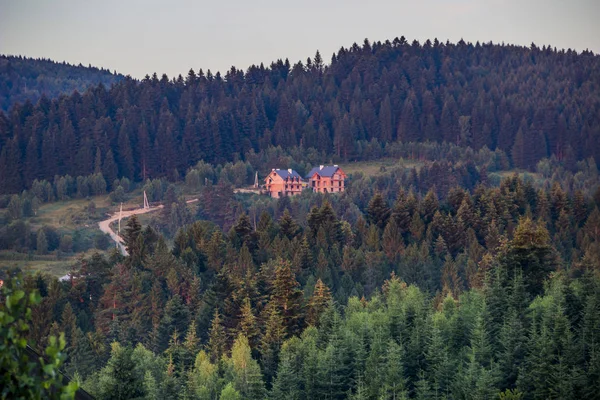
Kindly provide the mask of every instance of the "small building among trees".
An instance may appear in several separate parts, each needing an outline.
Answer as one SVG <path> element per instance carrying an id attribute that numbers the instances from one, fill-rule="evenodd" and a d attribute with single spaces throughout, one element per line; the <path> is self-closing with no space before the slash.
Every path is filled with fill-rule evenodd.
<path id="1" fill-rule="evenodd" d="M 276 198 L 287 196 L 293 196 L 301 193 L 305 185 L 299 173 L 292 169 L 283 170 L 281 169 L 272 169 L 271 173 L 265 178 L 265 187 L 266 191 L 271 197 Z"/>
<path id="2" fill-rule="evenodd" d="M 314 192 L 319 192 L 323 193 L 328 192 L 332 193 L 339 192 L 343 192 L 345 189 L 345 180 L 347 176 L 344 172 L 338 165 L 328 166 L 320 165 L 319 167 L 315 167 L 305 176 L 309 181 L 308 186 L 312 188 Z"/>

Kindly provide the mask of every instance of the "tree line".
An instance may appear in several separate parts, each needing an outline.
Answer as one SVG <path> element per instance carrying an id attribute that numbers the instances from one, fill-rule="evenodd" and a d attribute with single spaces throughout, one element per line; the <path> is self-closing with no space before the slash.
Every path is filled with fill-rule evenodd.
<path id="1" fill-rule="evenodd" d="M 108 88 L 102 83 L 86 91 L 54 99 L 42 98 L 35 104 L 27 102 L 13 106 L 9 112 L 0 114 L 0 182 L 3 193 L 14 193 L 30 186 L 34 179 L 51 179 L 56 175 L 91 175 L 99 166 L 109 183 L 122 176 L 134 181 L 165 176 L 171 178 L 185 174 L 188 168 L 201 160 L 214 165 L 244 159 L 248 153 L 266 150 L 271 146 L 298 147 L 304 152 L 316 151 L 335 161 L 365 158 L 364 145 L 376 139 L 382 145 L 399 142 L 445 142 L 478 150 L 484 148 L 504 151 L 513 167 L 532 169 L 540 159 L 553 157 L 572 166 L 578 160 L 590 157 L 599 158 L 600 101 L 597 95 L 599 58 L 588 50 L 580 53 L 532 45 L 528 47 L 492 44 L 408 41 L 403 37 L 392 41 L 355 44 L 332 55 L 330 64 L 326 64 L 320 54 L 291 66 L 288 60 L 250 67 L 245 72 L 234 67 L 224 74 L 192 70 L 185 77 L 147 76 L 140 82 L 127 77 Z"/>

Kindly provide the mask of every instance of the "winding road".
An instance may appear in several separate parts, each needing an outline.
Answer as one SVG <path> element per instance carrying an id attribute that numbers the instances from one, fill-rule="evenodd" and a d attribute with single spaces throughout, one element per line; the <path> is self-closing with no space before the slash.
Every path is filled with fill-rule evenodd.
<path id="1" fill-rule="evenodd" d="M 126 211 L 121 212 L 123 213 L 116 212 L 109 218 L 98 223 L 100 229 L 103 233 L 108 234 L 111 238 L 116 244 L 120 251 L 122 255 L 127 256 L 128 254 L 123 244 L 124 242 L 123 238 L 111 229 L 110 224 L 113 222 L 118 220 L 119 218 L 124 219 L 129 217 L 132 215 L 142 214 L 158 210 L 163 208 L 163 205 L 157 205 L 159 206 L 148 208 L 142 208 Z"/>
<path id="2" fill-rule="evenodd" d="M 113 222 L 118 220 L 119 218 L 124 219 L 134 215 L 142 214 L 155 211 L 162 209 L 165 206 L 161 204 L 154 207 L 146 208 L 140 208 L 132 210 L 122 211 L 121 213 L 117 212 L 113 214 L 107 219 L 103 220 L 98 223 L 99 228 L 103 233 L 108 234 L 115 243 L 122 255 L 127 256 L 128 254 L 125 248 L 123 238 L 111 229 L 110 224 Z M 66 275 L 59 278 L 62 281 L 70 279 L 70 275 Z M 185 201 L 187 204 L 197 202 L 198 198 Z"/>

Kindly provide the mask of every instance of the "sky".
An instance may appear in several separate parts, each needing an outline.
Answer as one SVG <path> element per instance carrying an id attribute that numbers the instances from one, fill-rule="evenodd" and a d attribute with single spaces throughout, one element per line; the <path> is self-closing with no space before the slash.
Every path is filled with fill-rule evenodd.
<path id="1" fill-rule="evenodd" d="M 230 0 L 226 1 L 182 0 L 0 0 L 0 54 L 18 55 L 102 67 L 138 78 L 154 73 L 165 73 L 170 77 L 187 74 L 190 68 L 226 72 L 232 65 L 245 70 L 248 66 L 288 58 L 292 64 L 313 56 L 318 48 L 326 62 L 341 47 L 349 47 L 355 42 L 361 44 L 366 37 L 371 41 L 383 41 L 404 35 L 410 41 L 415 39 L 423 43 L 426 39 L 456 42 L 460 40 L 527 45 L 550 45 L 559 49 L 591 50 L 600 54 L 600 0 L 594 0 L 269 0 Z"/>

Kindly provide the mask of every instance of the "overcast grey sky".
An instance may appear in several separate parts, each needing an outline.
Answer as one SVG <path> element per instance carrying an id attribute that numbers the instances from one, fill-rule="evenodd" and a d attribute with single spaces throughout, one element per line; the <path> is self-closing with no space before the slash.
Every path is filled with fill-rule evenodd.
<path id="1" fill-rule="evenodd" d="M 533 42 L 540 46 L 549 44 L 558 48 L 589 49 L 600 54 L 600 0 L 321 0 L 231 0 L 227 1 L 83 0 L 0 0 L 0 53 L 50 59 L 103 67 L 139 78 L 152 72 L 185 75 L 190 68 L 225 72 L 232 65 L 245 70 L 250 65 L 286 57 L 293 63 L 311 56 L 319 49 L 328 63 L 333 52 L 368 38 L 372 41 L 391 39 L 403 35 L 410 41 L 437 38 L 441 41 L 492 41 L 528 45 Z"/>

